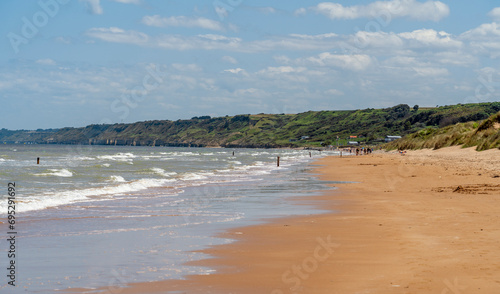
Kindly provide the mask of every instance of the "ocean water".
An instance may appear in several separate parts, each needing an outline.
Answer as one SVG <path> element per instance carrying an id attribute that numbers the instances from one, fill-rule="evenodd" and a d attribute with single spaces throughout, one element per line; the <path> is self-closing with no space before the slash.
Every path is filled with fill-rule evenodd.
<path id="1" fill-rule="evenodd" d="M 320 181 L 310 172 L 312 160 L 325 155 L 337 155 L 333 152 L 313 152 L 297 150 L 196 148 L 138 147 L 114 146 L 16 145 L 2 145 L 0 149 L 0 184 L 4 187 L 0 196 L 1 233 L 7 239 L 9 230 L 7 222 L 8 201 L 7 186 L 9 182 L 16 182 L 16 288 L 8 285 L 7 271 L 9 243 L 5 241 L 0 243 L 0 293 L 52 293 L 70 288 L 86 288 L 90 294 L 94 289 L 106 287 L 112 294 L 129 283 L 170 279 L 181 279 L 190 274 L 211 274 L 213 269 L 186 265 L 184 263 L 210 257 L 196 251 L 211 245 L 228 243 L 234 241 L 215 237 L 217 233 L 229 228 L 260 223 L 269 218 L 322 212 L 312 207 L 294 204 L 293 197 L 315 195 L 327 187 L 325 182 Z M 280 156 L 280 167 L 276 166 L 276 156 Z"/>

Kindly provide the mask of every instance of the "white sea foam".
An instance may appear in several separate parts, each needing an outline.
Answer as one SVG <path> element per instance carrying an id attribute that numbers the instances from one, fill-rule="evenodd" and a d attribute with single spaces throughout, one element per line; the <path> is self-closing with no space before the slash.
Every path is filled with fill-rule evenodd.
<path id="1" fill-rule="evenodd" d="M 84 156 L 79 156 L 81 157 L 74 157 L 76 158 L 70 157 L 72 158 L 67 158 L 67 160 L 74 161 L 82 161 L 86 160 L 87 161 L 91 161 L 96 160 L 96 158 Z"/>
<path id="2" fill-rule="evenodd" d="M 36 176 L 50 176 L 67 177 L 72 177 L 73 175 L 74 174 L 70 171 L 66 169 L 49 169 L 49 172 L 44 173 L 34 174 Z"/>
<path id="3" fill-rule="evenodd" d="M 198 180 L 207 179 L 207 176 L 206 176 L 201 173 L 187 173 L 182 176 L 182 180 L 190 181 L 194 180 Z"/>
<path id="4" fill-rule="evenodd" d="M 160 158 L 163 156 L 157 155 L 148 155 L 146 156 L 142 156 L 143 159 L 148 160 L 152 159 L 153 158 Z"/>
<path id="5" fill-rule="evenodd" d="M 161 179 L 141 179 L 134 181 L 128 182 L 117 185 L 113 185 L 96 188 L 91 188 L 79 190 L 64 191 L 53 193 L 47 192 L 39 196 L 29 196 L 21 200 L 17 201 L 23 204 L 18 206 L 18 212 L 23 212 L 35 210 L 40 210 L 52 207 L 87 201 L 98 201 L 111 198 L 115 195 L 134 192 L 151 188 L 164 186 L 173 180 Z M 7 211 L 4 203 L 0 203 L 0 211 Z M 108 196 L 104 198 L 98 196 Z"/>
<path id="6" fill-rule="evenodd" d="M 167 172 L 163 169 L 159 168 L 151 168 L 151 170 L 155 173 L 165 177 L 170 177 L 177 174 L 176 172 Z"/>
<path id="7" fill-rule="evenodd" d="M 278 169 L 284 169 L 297 163 L 309 161 L 308 153 L 292 152 L 262 152 L 237 150 L 235 157 L 227 156 L 232 152 L 186 152 L 176 151 L 147 153 L 135 152 L 119 152 L 115 150 L 107 154 L 98 156 L 81 156 L 78 160 L 100 160 L 93 165 L 94 170 L 90 170 L 85 164 L 81 169 L 77 166 L 70 169 L 48 169 L 35 176 L 45 176 L 60 177 L 60 188 L 49 188 L 58 191 L 48 193 L 49 189 L 43 190 L 35 196 L 26 196 L 23 200 L 22 211 L 35 210 L 85 201 L 98 201 L 112 199 L 122 199 L 138 196 L 130 194 L 134 192 L 154 187 L 168 186 L 175 186 L 174 194 L 187 186 L 196 186 L 211 183 L 254 180 L 264 178 L 263 174 L 268 174 Z M 91 188 L 79 189 L 82 180 L 94 173 L 102 178 L 101 183 L 97 182 Z M 129 181 L 137 176 L 144 177 L 144 170 L 152 179 Z M 168 169 L 164 164 L 164 168 L 154 167 L 159 162 L 166 164 L 162 160 L 170 160 Z M 106 171 L 98 167 L 112 167 L 113 171 L 111 174 L 98 174 Z M 276 167 L 275 159 L 278 154 L 281 158 L 280 167 Z M 134 166 L 125 166 L 116 163 L 136 164 Z M 0 158 L 0 163 L 11 159 Z M 221 159 L 216 163 L 211 163 L 215 159 Z M 199 161 L 194 166 L 192 161 Z M 172 171 L 172 167 L 178 174 Z M 71 189 L 73 183 L 75 188 Z M 163 195 L 163 191 L 159 194 Z"/>
<path id="8" fill-rule="evenodd" d="M 108 181 L 113 182 L 120 182 L 122 183 L 127 181 L 121 176 L 113 175 L 112 175 Z"/>
<path id="9" fill-rule="evenodd" d="M 123 161 L 129 162 L 130 161 L 131 161 L 138 156 L 131 153 L 116 153 L 118 154 L 110 155 L 103 155 L 96 157 L 99 159 L 104 160 Z"/>

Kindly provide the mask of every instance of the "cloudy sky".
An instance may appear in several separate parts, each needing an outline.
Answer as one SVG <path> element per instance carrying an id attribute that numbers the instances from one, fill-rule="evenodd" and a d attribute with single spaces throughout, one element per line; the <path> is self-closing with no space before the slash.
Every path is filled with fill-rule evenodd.
<path id="1" fill-rule="evenodd" d="M 174 120 L 203 115 L 219 116 L 249 113 L 294 113 L 312 110 L 335 110 L 389 107 L 401 103 L 424 106 L 485 102 L 499 100 L 500 2 L 491 0 L 473 1 L 441 1 L 407 0 L 372 1 L 344 0 L 329 2 L 312 1 L 210 0 L 201 1 L 169 0 L 52 0 L 29 1 L 2 0 L 0 4 L 0 128 L 15 129 L 31 129 L 164 119 Z"/>

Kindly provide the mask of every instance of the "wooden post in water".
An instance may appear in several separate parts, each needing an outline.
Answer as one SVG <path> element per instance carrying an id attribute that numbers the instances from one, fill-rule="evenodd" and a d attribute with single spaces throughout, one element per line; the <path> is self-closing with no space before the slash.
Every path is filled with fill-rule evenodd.
<path id="1" fill-rule="evenodd" d="M 309 151 L 309 156 L 312 157 L 311 151 L 310 153 Z"/>
<path id="2" fill-rule="evenodd" d="M 278 155 L 277 160 L 277 167 L 281 166 L 280 165 L 280 158 Z"/>
<path id="3" fill-rule="evenodd" d="M 37 158 L 37 164 L 41 163 L 40 162 L 40 158 L 38 156 Z"/>
<path id="4" fill-rule="evenodd" d="M 234 150 L 232 153 L 232 156 L 234 156 Z"/>

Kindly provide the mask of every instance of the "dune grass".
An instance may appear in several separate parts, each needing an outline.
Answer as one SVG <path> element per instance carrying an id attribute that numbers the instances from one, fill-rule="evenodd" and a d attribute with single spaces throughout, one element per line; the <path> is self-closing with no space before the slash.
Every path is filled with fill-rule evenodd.
<path id="1" fill-rule="evenodd" d="M 499 112 L 482 121 L 475 122 L 459 123 L 441 128 L 428 128 L 406 136 L 402 139 L 391 142 L 385 145 L 386 149 L 391 150 L 397 149 L 402 150 L 407 149 L 411 150 L 427 148 L 436 149 L 452 146 L 461 145 L 465 148 L 476 146 L 476 150 L 479 151 L 495 148 L 500 148 L 500 112 Z"/>

